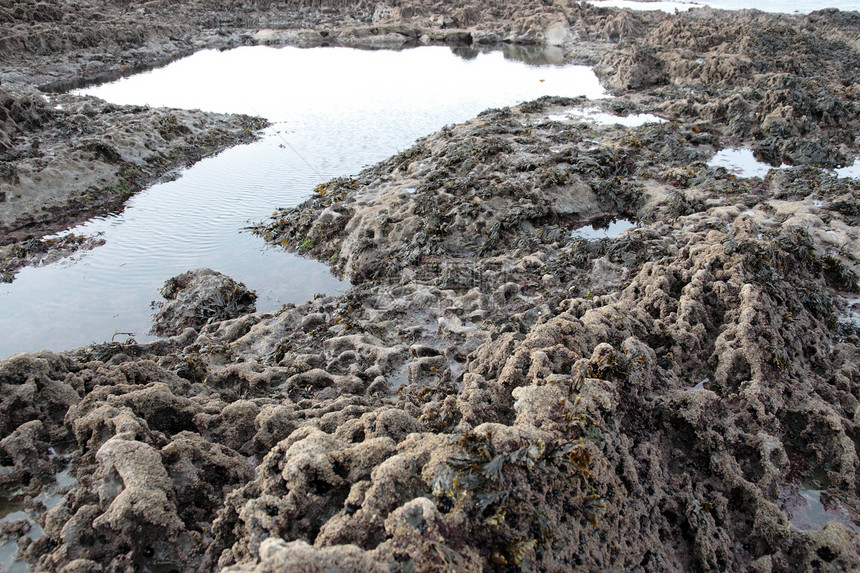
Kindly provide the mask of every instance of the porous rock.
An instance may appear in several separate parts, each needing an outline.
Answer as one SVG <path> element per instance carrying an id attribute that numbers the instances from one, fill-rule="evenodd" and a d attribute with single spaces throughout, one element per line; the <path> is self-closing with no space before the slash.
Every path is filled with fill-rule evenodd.
<path id="1" fill-rule="evenodd" d="M 154 316 L 153 333 L 160 335 L 171 335 L 179 333 L 183 328 L 196 328 L 213 322 L 236 318 L 255 310 L 256 294 L 227 276 L 210 269 L 196 269 L 176 276 L 167 280 L 160 291 L 165 300 Z"/>

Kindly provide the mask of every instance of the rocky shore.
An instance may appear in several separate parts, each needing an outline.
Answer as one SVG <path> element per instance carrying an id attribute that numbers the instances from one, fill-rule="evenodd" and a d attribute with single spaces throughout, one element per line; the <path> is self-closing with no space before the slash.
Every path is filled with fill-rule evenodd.
<path id="1" fill-rule="evenodd" d="M 253 118 L 123 107 L 61 94 L 46 102 L 35 87 L 95 81 L 169 60 L 197 49 L 259 43 L 377 47 L 439 42 L 462 46 L 499 42 L 555 45 L 572 61 L 590 63 L 616 97 L 604 100 L 549 98 L 483 113 L 470 121 L 440 130 L 386 161 L 315 188 L 306 202 L 259 223 L 253 230 L 266 240 L 329 263 L 354 285 L 345 296 L 324 296 L 271 313 L 255 313 L 253 292 L 208 268 L 168 280 L 154 329 L 167 338 L 146 344 L 121 339 L 68 352 L 21 354 L 0 362 L 0 474 L 3 551 L 36 571 L 92 572 L 111 571 L 845 571 L 860 568 L 860 458 L 860 282 L 860 182 L 833 173 L 860 153 L 860 14 L 827 10 L 798 17 L 701 9 L 679 14 L 601 9 L 573 2 L 309 2 L 97 4 L 0 1 L 0 90 L 3 244 L 27 237 L 30 250 L 43 248 L 37 237 L 96 210 L 110 207 L 180 164 L 251 137 L 262 124 Z M 763 177 L 743 177 L 707 163 L 717 150 L 745 146 L 774 168 Z M 621 234 L 593 239 L 579 231 L 629 221 Z M 654 113 L 665 121 L 624 128 L 620 118 Z M 81 196 L 119 183 L 123 190 L 81 203 Z M 620 119 L 595 123 L 595 110 Z"/>

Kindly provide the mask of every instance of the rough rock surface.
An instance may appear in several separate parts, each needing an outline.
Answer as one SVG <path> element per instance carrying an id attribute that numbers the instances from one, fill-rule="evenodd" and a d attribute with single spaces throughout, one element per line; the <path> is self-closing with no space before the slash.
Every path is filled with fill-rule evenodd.
<path id="1" fill-rule="evenodd" d="M 203 325 L 239 317 L 255 311 L 256 294 L 246 288 L 244 284 L 236 282 L 229 277 L 211 269 L 205 268 L 186 272 L 167 280 L 160 291 L 166 302 L 152 303 L 159 308 L 153 317 L 154 323 L 152 332 L 160 336 L 178 335 L 184 328 L 198 328 Z"/>
<path id="2" fill-rule="evenodd" d="M 255 227 L 265 239 L 328 261 L 355 284 L 349 292 L 265 313 L 241 312 L 225 320 L 169 321 L 178 334 L 152 343 L 112 342 L 63 353 L 21 354 L 0 362 L 0 486 L 30 517 L 3 523 L 4 539 L 17 539 L 20 558 L 43 571 L 572 571 L 843 571 L 860 569 L 860 367 L 857 296 L 860 253 L 860 184 L 824 168 L 849 163 L 858 154 L 858 14 L 824 11 L 801 17 L 697 10 L 675 15 L 599 9 L 576 3 L 352 2 L 334 0 L 234 3 L 69 4 L 0 1 L 3 60 L 0 80 L 17 90 L 23 79 L 62 80 L 79 54 L 89 54 L 88 76 L 107 73 L 124 61 L 131 68 L 205 45 L 251 43 L 382 45 L 440 41 L 463 44 L 501 40 L 553 44 L 570 59 L 591 61 L 618 97 L 600 102 L 551 98 L 491 111 L 422 139 L 412 148 L 355 175 L 318 186 L 306 202 Z M 747 179 L 706 163 L 716 150 L 750 145 L 761 159 L 790 166 Z M 17 91 L 2 128 L 10 142 L 54 112 Z M 628 128 L 587 119 L 595 107 L 609 114 L 656 113 L 669 121 Z M 622 218 L 636 225 L 617 236 L 589 240 L 578 232 Z M 187 275 L 167 288 L 203 308 L 212 303 L 186 285 Z M 55 58 L 38 72 L 25 72 L 43 53 Z M 104 23 L 85 29 L 78 18 Z"/>

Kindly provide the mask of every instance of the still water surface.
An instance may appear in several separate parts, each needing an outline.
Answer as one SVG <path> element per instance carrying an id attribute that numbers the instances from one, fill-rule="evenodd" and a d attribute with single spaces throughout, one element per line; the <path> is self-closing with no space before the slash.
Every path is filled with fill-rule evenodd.
<path id="1" fill-rule="evenodd" d="M 605 93 L 590 68 L 557 64 L 561 54 L 549 52 L 456 52 L 444 47 L 425 47 L 402 51 L 366 51 L 343 48 L 290 48 L 248 47 L 225 52 L 203 51 L 158 70 L 80 91 L 120 104 L 138 104 L 261 115 L 274 123 L 259 142 L 230 149 L 195 165 L 175 181 L 158 184 L 131 199 L 124 212 L 72 229 L 79 234 L 103 233 L 107 244 L 55 264 L 22 270 L 12 284 L 0 285 L 0 358 L 23 351 L 68 349 L 111 339 L 114 332 L 131 332 L 138 341 L 149 340 L 150 302 L 159 298 L 158 290 L 167 278 L 195 267 L 209 267 L 227 274 L 258 292 L 258 310 L 273 310 L 285 303 L 305 301 L 318 292 L 336 293 L 348 287 L 330 274 L 324 265 L 271 248 L 243 228 L 270 215 L 274 208 L 294 206 L 309 196 L 314 186 L 333 177 L 353 174 L 410 146 L 417 139 L 451 123 L 465 121 L 485 109 L 509 105 L 547 95 L 605 97 Z"/>
<path id="2" fill-rule="evenodd" d="M 660 10 L 671 13 L 678 11 L 683 11 L 704 6 L 708 6 L 719 9 L 731 10 L 754 9 L 765 12 L 780 13 L 796 13 L 807 14 L 813 11 L 829 8 L 835 8 L 845 11 L 860 10 L 860 1 L 856 0 L 759 0 L 753 3 L 748 0 L 697 0 L 659 1 L 655 2 L 631 0 L 589 0 L 590 4 L 609 7 L 629 8 L 633 10 Z"/>

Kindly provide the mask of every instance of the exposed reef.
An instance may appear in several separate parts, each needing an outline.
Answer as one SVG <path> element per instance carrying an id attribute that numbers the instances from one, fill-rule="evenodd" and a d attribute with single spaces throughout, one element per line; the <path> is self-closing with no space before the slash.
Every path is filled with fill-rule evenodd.
<path id="1" fill-rule="evenodd" d="M 155 328 L 167 338 L 146 344 L 119 340 L 61 353 L 20 354 L 0 362 L 0 483 L 4 497 L 3 537 L 35 571 L 629 571 L 846 571 L 860 568 L 860 367 L 858 179 L 838 177 L 831 168 L 852 163 L 858 152 L 859 14 L 825 10 L 804 17 L 697 10 L 675 15 L 600 9 L 577 3 L 329 2 L 251 3 L 240 9 L 216 3 L 106 5 L 100 34 L 143 63 L 217 42 L 372 45 L 506 41 L 556 45 L 570 60 L 589 61 L 617 97 L 601 100 L 547 98 L 491 111 L 418 140 L 413 147 L 358 173 L 319 185 L 304 203 L 258 223 L 253 230 L 267 241 L 327 262 L 354 286 L 343 296 L 323 296 L 270 313 L 253 313 L 253 295 L 233 280 L 206 268 L 170 279 Z M 76 54 L 91 52 L 65 4 L 0 2 L 0 24 L 33 26 L 31 37 L 0 42 L 23 62 L 39 59 L 35 41 L 57 59 L 40 73 L 59 81 Z M 56 111 L 31 96 L 14 95 L 0 144 L 15 153 L 23 132 L 56 122 Z M 708 164 L 715 151 L 742 145 L 779 168 L 749 179 Z M 627 220 L 632 227 L 617 235 L 589 240 L 577 230 Z M 622 116 L 653 113 L 664 120 L 625 128 Z M 236 120 L 251 134 L 254 120 L 211 116 L 211 127 Z M 146 123 L 157 154 L 171 143 Z M 117 158 L 99 146 L 79 150 L 88 157 Z M 620 121 L 593 121 L 595 108 Z M 147 110 L 147 118 L 171 117 L 172 111 Z M 14 74 L 10 63 L 0 74 L 4 86 Z M 68 105 L 97 105 L 70 97 Z"/>

